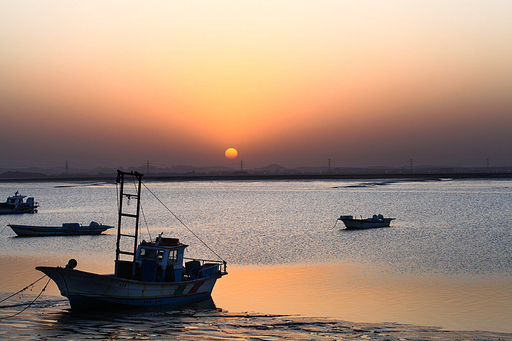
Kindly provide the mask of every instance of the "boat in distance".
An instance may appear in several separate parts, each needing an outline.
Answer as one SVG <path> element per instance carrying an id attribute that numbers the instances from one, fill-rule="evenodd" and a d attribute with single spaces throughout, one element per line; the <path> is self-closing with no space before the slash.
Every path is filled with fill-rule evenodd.
<path id="1" fill-rule="evenodd" d="M 35 268 L 44 273 L 56 283 L 62 295 L 68 298 L 72 311 L 115 309 L 164 306 L 174 309 L 183 305 L 211 298 L 211 293 L 217 280 L 227 274 L 225 260 L 218 261 L 185 258 L 185 249 L 189 247 L 175 238 L 165 238 L 160 235 L 154 240 L 137 243 L 142 173 L 118 171 L 117 181 L 120 186 L 120 195 L 118 201 L 119 216 L 118 220 L 115 268 L 113 274 L 98 274 L 74 269 L 78 262 L 71 258 L 65 267 L 39 266 Z M 125 192 L 124 183 L 125 176 L 135 177 L 138 182 L 135 194 Z M 136 199 L 136 213 L 130 213 L 122 206 L 125 199 Z M 132 219 L 131 228 L 122 227 L 122 219 Z"/>
<path id="2" fill-rule="evenodd" d="M 48 236 L 83 235 L 98 235 L 107 230 L 108 229 L 114 228 L 113 226 L 103 225 L 93 221 L 88 226 L 84 226 L 78 223 L 65 223 L 60 226 L 35 226 L 27 225 L 7 224 L 19 237 L 38 236 Z"/>
<path id="3" fill-rule="evenodd" d="M 352 216 L 348 215 L 344 216 L 340 216 L 337 220 L 341 220 L 345 225 L 347 229 L 365 229 L 370 228 L 389 227 L 391 221 L 396 218 L 385 218 L 380 214 L 378 215 L 373 215 L 373 217 L 364 219 L 357 219 Z"/>
<path id="4" fill-rule="evenodd" d="M 37 209 L 40 205 L 36 202 L 35 202 L 33 197 L 29 197 L 22 195 L 21 196 L 17 190 L 14 196 L 9 196 L 5 202 L 0 203 L 0 214 L 14 214 L 33 213 L 37 213 Z"/>

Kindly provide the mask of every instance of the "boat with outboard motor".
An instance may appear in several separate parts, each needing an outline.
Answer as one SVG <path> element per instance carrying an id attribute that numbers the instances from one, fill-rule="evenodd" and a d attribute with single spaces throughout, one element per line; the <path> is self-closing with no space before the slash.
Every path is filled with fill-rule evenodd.
<path id="1" fill-rule="evenodd" d="M 51 236 L 84 235 L 98 235 L 107 230 L 108 229 L 114 228 L 113 226 L 103 225 L 93 221 L 88 226 L 84 226 L 78 223 L 65 223 L 60 226 L 35 226 L 27 225 L 7 224 L 18 236 L 26 237 L 31 236 Z"/>
<path id="2" fill-rule="evenodd" d="M 341 216 L 336 220 L 341 220 L 345 225 L 347 229 L 365 229 L 369 228 L 388 227 L 390 226 L 390 222 L 396 218 L 385 218 L 380 214 L 378 215 L 373 215 L 373 217 L 364 219 L 358 219 L 353 217 L 349 215 L 345 216 Z"/>
<path id="3" fill-rule="evenodd" d="M 29 197 L 22 195 L 21 196 L 17 190 L 14 196 L 9 196 L 6 202 L 0 203 L 0 214 L 12 214 L 33 213 L 37 213 L 37 209 L 39 205 L 34 199 L 33 197 Z"/>
<path id="4" fill-rule="evenodd" d="M 209 299 L 217 279 L 227 274 L 225 260 L 216 261 L 184 258 L 185 250 L 188 246 L 173 238 L 165 238 L 160 235 L 153 241 L 137 243 L 142 173 L 118 171 L 117 181 L 120 185 L 119 211 L 116 250 L 115 273 L 106 275 L 76 270 L 77 261 L 71 258 L 65 267 L 55 267 L 39 266 L 35 268 L 43 272 L 56 283 L 62 295 L 68 298 L 73 311 L 82 310 L 102 310 L 108 308 L 167 306 L 174 308 L 190 303 Z M 125 193 L 124 184 L 125 176 L 133 177 L 138 181 L 137 194 Z M 135 199 L 137 203 L 135 213 L 128 213 L 123 205 L 125 199 Z M 130 229 L 122 228 L 121 219 L 134 218 L 134 227 Z M 133 237 L 133 249 L 126 248 L 128 244 L 125 239 Z"/>

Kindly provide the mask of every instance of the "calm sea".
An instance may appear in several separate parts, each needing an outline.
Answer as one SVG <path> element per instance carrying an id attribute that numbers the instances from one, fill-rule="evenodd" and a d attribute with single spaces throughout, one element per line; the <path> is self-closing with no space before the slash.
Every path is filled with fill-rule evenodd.
<path id="1" fill-rule="evenodd" d="M 144 188 L 142 204 L 141 238 L 147 240 L 160 235 L 177 237 L 189 245 L 188 256 L 217 259 L 209 250 L 172 216 L 167 207 L 214 251 L 228 262 L 228 275 L 218 281 L 212 296 L 215 309 L 174 312 L 141 312 L 149 328 L 138 323 L 133 333 L 155 339 L 164 338 L 156 320 L 168 319 L 169 338 L 221 338 L 247 339 L 266 335 L 272 339 L 272 331 L 290 332 L 289 339 L 322 339 L 343 331 L 346 339 L 361 337 L 361 330 L 369 329 L 372 336 L 385 336 L 385 328 L 400 329 L 409 339 L 418 329 L 398 328 L 401 324 L 442 327 L 446 330 L 512 333 L 512 180 L 459 180 L 443 179 L 424 181 L 253 181 L 157 182 L 147 181 L 146 186 L 168 207 L 163 206 Z M 31 182 L 27 183 L 0 183 L 0 200 L 17 192 L 35 197 L 40 204 L 39 214 L 0 215 L 0 298 L 16 292 L 42 276 L 34 267 L 38 265 L 64 266 L 71 257 L 78 261 L 78 269 L 107 273 L 112 272 L 115 255 L 115 230 L 96 236 L 18 238 L 6 224 L 57 225 L 67 222 L 117 224 L 116 183 L 55 182 Z M 69 313 L 67 301 L 60 296 L 52 281 L 40 299 L 31 307 L 14 318 L 0 320 L 0 337 L 31 337 L 36 329 L 43 336 L 61 332 L 71 322 L 83 325 L 93 337 L 102 338 L 105 332 L 117 326 L 120 338 L 140 316 L 110 317 L 109 325 L 99 332 L 98 321 L 91 317 L 81 319 Z M 389 228 L 349 231 L 336 218 L 340 215 L 369 216 L 382 214 L 396 219 Z M 0 319 L 23 308 L 47 284 L 44 278 L 20 297 L 1 303 L 14 306 L 0 309 Z M 419 329 L 426 334 L 433 329 Z"/>

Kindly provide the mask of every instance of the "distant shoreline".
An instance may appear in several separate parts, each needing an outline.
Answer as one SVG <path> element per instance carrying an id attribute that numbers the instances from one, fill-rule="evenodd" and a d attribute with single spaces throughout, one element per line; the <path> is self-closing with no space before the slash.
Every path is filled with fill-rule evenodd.
<path id="1" fill-rule="evenodd" d="M 301 180 L 358 180 L 387 179 L 444 179 L 448 178 L 453 179 L 508 179 L 512 178 L 512 173 L 469 172 L 445 173 L 432 173 L 427 173 L 334 173 L 312 174 L 238 174 L 234 173 L 226 174 L 186 174 L 172 175 L 146 174 L 144 180 L 177 182 L 184 181 L 254 181 L 279 180 L 286 180 L 290 181 Z M 115 181 L 116 174 L 100 174 L 98 175 L 88 175 L 50 176 L 42 176 L 11 178 L 0 178 L 0 182 L 54 182 L 77 181 Z"/>

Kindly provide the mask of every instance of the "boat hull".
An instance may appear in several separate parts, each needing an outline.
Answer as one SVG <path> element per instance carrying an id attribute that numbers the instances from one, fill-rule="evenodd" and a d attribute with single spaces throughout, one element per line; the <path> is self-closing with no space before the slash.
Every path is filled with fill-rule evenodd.
<path id="1" fill-rule="evenodd" d="M 16 207 L 13 205 L 3 203 L 1 204 L 0 205 L 0 215 L 17 214 L 33 213 L 37 213 L 37 209 L 36 208 L 32 206 L 28 206 Z"/>
<path id="2" fill-rule="evenodd" d="M 9 224 L 8 226 L 19 236 L 46 236 L 69 235 L 98 235 L 108 229 L 113 227 L 103 225 L 98 227 L 85 227 L 73 228 L 53 227 L 39 226 L 17 225 Z"/>
<path id="3" fill-rule="evenodd" d="M 107 308 L 132 307 L 151 307 L 164 306 L 177 307 L 209 298 L 216 282 L 223 274 L 219 274 L 214 276 L 195 280 L 180 282 L 145 282 L 115 277 L 111 275 L 103 275 L 65 268 L 57 267 L 36 267 L 36 269 L 43 272 L 56 283 L 62 295 L 68 298 L 73 311 L 86 310 L 98 310 Z"/>
<path id="4" fill-rule="evenodd" d="M 371 228 L 390 227 L 390 222 L 394 219 L 392 218 L 385 218 L 377 220 L 370 219 L 366 220 L 352 219 L 341 219 L 345 225 L 347 230 L 348 229 L 366 229 Z"/>

